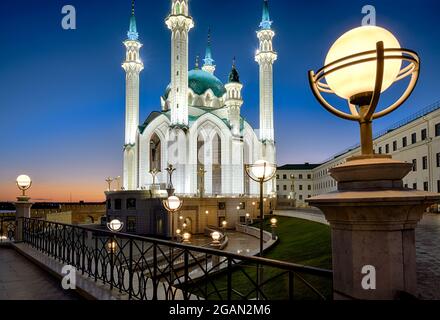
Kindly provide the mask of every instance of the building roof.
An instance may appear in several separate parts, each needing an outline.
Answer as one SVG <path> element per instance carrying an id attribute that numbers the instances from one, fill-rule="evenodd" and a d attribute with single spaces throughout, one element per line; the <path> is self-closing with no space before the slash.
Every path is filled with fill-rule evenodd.
<path id="1" fill-rule="evenodd" d="M 303 164 L 287 164 L 283 166 L 277 168 L 277 170 L 310 170 L 315 169 L 315 168 L 320 166 L 322 164 L 315 164 L 305 163 Z"/>
<path id="2" fill-rule="evenodd" d="M 216 97 L 221 98 L 226 92 L 224 85 L 217 77 L 210 73 L 203 70 L 198 69 L 194 69 L 189 71 L 188 78 L 188 86 L 198 95 L 203 95 L 207 91 L 208 91 L 210 88 Z M 167 99 L 171 90 L 170 84 L 166 89 L 164 96 L 165 99 Z"/>

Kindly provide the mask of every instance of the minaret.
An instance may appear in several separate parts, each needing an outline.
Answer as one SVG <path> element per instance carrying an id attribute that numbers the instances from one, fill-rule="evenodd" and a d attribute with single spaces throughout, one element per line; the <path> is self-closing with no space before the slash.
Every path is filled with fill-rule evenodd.
<path id="1" fill-rule="evenodd" d="M 172 31 L 171 38 L 171 90 L 170 94 L 171 122 L 171 126 L 188 126 L 188 39 L 189 32 L 194 26 L 193 18 L 189 15 L 188 0 L 172 0 L 172 6 L 170 15 L 165 20 L 167 27 Z"/>
<path id="2" fill-rule="evenodd" d="M 272 22 L 269 15 L 269 9 L 268 0 L 264 0 L 262 21 L 260 24 L 260 30 L 256 32 L 259 40 L 259 48 L 254 59 L 258 62 L 260 69 L 260 140 L 264 143 L 274 143 L 274 131 L 273 108 L 273 65 L 277 58 L 277 53 L 273 50 L 272 41 L 275 34 L 271 28 Z"/>
<path id="3" fill-rule="evenodd" d="M 136 140 L 139 121 L 139 80 L 140 72 L 143 70 L 144 66 L 140 58 L 140 50 L 142 46 L 138 39 L 138 35 L 134 8 L 134 0 L 132 0 L 132 14 L 131 14 L 129 30 L 127 34 L 128 38 L 124 43 L 126 50 L 126 58 L 121 67 L 126 71 L 126 106 L 125 129 L 124 162 L 123 186 L 127 190 L 131 190 L 136 189 Z"/>
<path id="4" fill-rule="evenodd" d="M 228 117 L 231 128 L 232 134 L 236 137 L 240 137 L 240 110 L 243 103 L 241 92 L 243 86 L 240 82 L 239 75 L 235 63 L 235 59 L 229 76 L 229 80 L 225 87 L 227 92 L 225 102 L 228 112 Z"/>
<path id="5" fill-rule="evenodd" d="M 214 74 L 216 67 L 214 63 L 215 62 L 212 57 L 211 40 L 211 31 L 209 28 L 208 33 L 208 38 L 205 56 L 204 61 L 203 59 L 204 63 L 202 70 L 203 70 L 212 74 Z"/>

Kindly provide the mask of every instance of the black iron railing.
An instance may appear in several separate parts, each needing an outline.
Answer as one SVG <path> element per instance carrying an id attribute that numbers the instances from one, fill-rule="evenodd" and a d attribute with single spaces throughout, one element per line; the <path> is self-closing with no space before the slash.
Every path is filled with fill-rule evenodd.
<path id="1" fill-rule="evenodd" d="M 3 242 L 10 241 L 14 240 L 16 227 L 16 221 L 15 216 L 10 216 L 4 215 L 6 216 L 0 216 L 0 242 Z"/>
<path id="2" fill-rule="evenodd" d="M 127 294 L 129 299 L 144 300 L 230 300 L 253 299 L 271 300 L 296 299 L 330 299 L 332 294 L 332 271 L 255 257 L 248 257 L 216 250 L 126 234 L 119 234 L 88 228 L 32 219 L 23 219 L 22 237 L 23 241 L 38 250 L 64 264 L 73 266 L 85 276 L 109 285 L 111 289 Z M 257 270 L 264 270 L 258 282 Z"/>

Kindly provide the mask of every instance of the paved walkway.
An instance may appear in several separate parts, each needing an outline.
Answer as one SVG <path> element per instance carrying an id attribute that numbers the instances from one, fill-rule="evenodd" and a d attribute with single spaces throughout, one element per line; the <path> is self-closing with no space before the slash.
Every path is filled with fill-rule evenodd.
<path id="1" fill-rule="evenodd" d="M 424 218 L 419 224 L 416 230 L 416 252 L 419 295 L 422 299 L 431 300 L 440 300 L 440 214 L 425 214 Z M 299 209 L 297 210 L 275 211 L 276 215 L 292 217 L 304 219 L 322 223 L 328 224 L 322 212 L 316 209 L 311 209 L 303 210 Z"/>
<path id="2" fill-rule="evenodd" d="M 0 300 L 77 300 L 80 298 L 73 293 L 69 293 L 61 288 L 61 283 L 41 269 L 12 249 L 0 247 Z"/>

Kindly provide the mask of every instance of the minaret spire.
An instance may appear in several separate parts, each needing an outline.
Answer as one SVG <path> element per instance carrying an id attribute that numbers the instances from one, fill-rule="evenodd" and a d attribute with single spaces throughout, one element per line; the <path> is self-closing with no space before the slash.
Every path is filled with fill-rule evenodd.
<path id="1" fill-rule="evenodd" d="M 261 20 L 260 27 L 261 29 L 265 29 L 267 30 L 271 29 L 271 26 L 273 22 L 270 19 L 269 9 L 269 5 L 268 0 L 264 0 L 263 7 L 262 22 Z"/>
<path id="2" fill-rule="evenodd" d="M 131 16 L 130 21 L 130 25 L 128 33 L 128 39 L 124 43 L 126 50 L 126 58 L 121 67 L 126 71 L 126 96 L 125 119 L 125 135 L 124 154 L 123 185 L 126 190 L 134 190 L 138 187 L 136 178 L 137 158 L 137 147 L 136 145 L 138 133 L 139 119 L 139 96 L 140 74 L 144 67 L 140 57 L 140 50 L 142 45 L 138 40 L 138 34 L 136 26 L 136 22 L 134 8 L 134 0 L 132 0 Z"/>
<path id="3" fill-rule="evenodd" d="M 208 32 L 208 37 L 206 50 L 205 54 L 205 58 L 203 59 L 204 63 L 202 70 L 203 70 L 212 74 L 214 74 L 216 67 L 214 63 L 215 62 L 212 57 L 211 38 L 211 30 L 209 27 Z"/>
<path id="4" fill-rule="evenodd" d="M 139 36 L 138 31 L 137 33 L 137 28 L 135 14 L 135 0 L 132 0 L 132 8 L 131 13 L 129 30 L 127 34 L 129 40 L 134 40 L 134 41 L 138 40 Z"/>
<path id="5" fill-rule="evenodd" d="M 171 32 L 171 86 L 169 98 L 169 108 L 171 115 L 171 127 L 188 127 L 189 122 L 188 111 L 188 69 L 189 61 L 188 57 L 189 37 L 189 31 L 194 27 L 194 23 L 189 11 L 188 4 L 189 0 L 172 0 L 171 7 L 171 11 L 165 21 L 167 26 Z"/>

